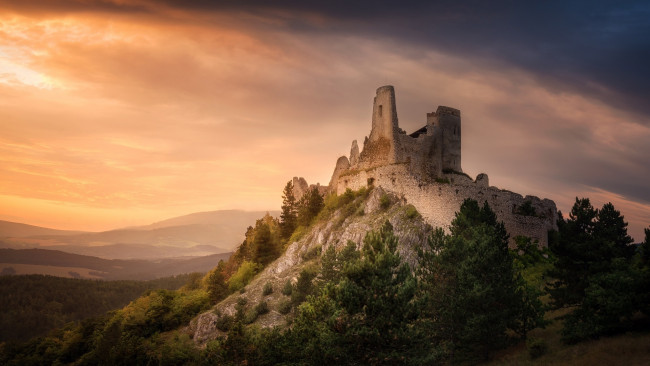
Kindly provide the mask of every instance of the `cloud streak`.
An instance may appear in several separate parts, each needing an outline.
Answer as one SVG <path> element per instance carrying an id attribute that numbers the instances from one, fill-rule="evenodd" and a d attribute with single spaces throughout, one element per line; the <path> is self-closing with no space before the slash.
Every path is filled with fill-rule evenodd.
<path id="1" fill-rule="evenodd" d="M 33 209 L 60 205 L 69 214 L 55 226 L 70 228 L 112 228 L 116 223 L 137 224 L 189 212 L 225 208 L 271 209 L 279 207 L 281 188 L 293 175 L 303 175 L 310 181 L 328 182 L 336 157 L 347 152 L 352 138 L 360 140 L 368 133 L 373 89 L 384 84 L 396 85 L 400 125 L 409 132 L 425 124 L 425 114 L 444 104 L 460 108 L 463 114 L 463 168 L 472 175 L 487 172 L 496 186 L 555 199 L 565 212 L 576 195 L 592 195 L 599 200 L 611 199 L 625 215 L 627 207 L 635 238 L 650 221 L 648 180 L 650 125 L 647 112 L 633 100 L 647 96 L 642 82 L 648 75 L 640 73 L 633 82 L 625 84 L 637 67 L 618 60 L 624 47 L 645 43 L 644 34 L 620 44 L 619 40 L 646 28 L 636 13 L 618 13 L 608 8 L 595 8 L 580 21 L 580 13 L 553 2 L 536 10 L 538 14 L 557 15 L 556 23 L 546 24 L 527 9 L 443 4 L 413 4 L 395 9 L 392 3 L 380 2 L 368 12 L 363 4 L 348 9 L 336 1 L 324 8 L 306 3 L 181 2 L 117 1 L 51 1 L 43 2 L 6 2 L 0 6 L 10 11 L 0 17 L 0 52 L 4 54 L 0 84 L 0 127 L 0 190 L 4 195 L 0 218 L 24 217 L 22 221 L 51 223 L 50 213 Z M 616 66 L 612 82 L 597 75 L 609 61 Z M 611 14 L 602 30 L 588 28 L 602 14 Z M 127 210 L 142 214 L 125 221 L 120 212 Z M 594 59 L 588 48 L 604 50 L 602 57 Z M 618 28 L 611 26 L 621 19 L 634 20 Z"/>

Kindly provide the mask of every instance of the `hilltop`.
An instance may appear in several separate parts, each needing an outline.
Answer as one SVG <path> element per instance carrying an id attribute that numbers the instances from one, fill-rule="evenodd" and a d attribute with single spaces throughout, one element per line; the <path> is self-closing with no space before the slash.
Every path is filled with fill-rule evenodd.
<path id="1" fill-rule="evenodd" d="M 276 260 L 270 264 L 239 292 L 233 294 L 219 303 L 211 310 L 202 314 L 193 320 L 188 330 L 195 342 L 202 344 L 226 333 L 218 327 L 220 320 L 232 318 L 236 315 L 238 303 L 245 302 L 245 310 L 253 310 L 259 303 L 266 303 L 269 311 L 254 319 L 255 323 L 267 328 L 286 325 L 295 314 L 291 309 L 290 298 L 281 291 L 289 283 L 295 286 L 304 270 L 313 273 L 317 280 L 322 254 L 330 248 L 340 252 L 351 242 L 359 249 L 364 238 L 368 232 L 379 229 L 386 221 L 390 222 L 399 241 L 398 251 L 406 262 L 415 265 L 416 260 L 415 250 L 426 243 L 427 238 L 432 230 L 415 208 L 391 193 L 385 191 L 381 188 L 376 188 L 369 191 L 363 190 L 354 198 L 346 202 L 344 200 L 326 208 L 306 231 L 287 246 L 283 254 Z"/>

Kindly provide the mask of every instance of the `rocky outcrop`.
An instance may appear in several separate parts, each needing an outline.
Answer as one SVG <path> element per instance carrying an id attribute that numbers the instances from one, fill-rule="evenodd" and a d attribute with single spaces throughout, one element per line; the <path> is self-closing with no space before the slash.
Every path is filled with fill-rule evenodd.
<path id="1" fill-rule="evenodd" d="M 225 334 L 216 328 L 220 316 L 234 316 L 237 303 L 240 298 L 245 299 L 249 310 L 261 301 L 267 302 L 270 311 L 257 319 L 256 324 L 262 327 L 285 326 L 294 313 L 284 315 L 279 312 L 280 306 L 290 298 L 282 294 L 281 290 L 287 281 L 296 282 L 301 270 L 307 266 L 318 266 L 320 254 L 333 245 L 339 251 L 351 240 L 360 248 L 366 233 L 372 230 L 378 230 L 387 219 L 393 226 L 395 235 L 399 238 L 398 250 L 406 262 L 414 265 L 416 261 L 415 247 L 425 244 L 431 229 L 420 217 L 409 217 L 406 213 L 405 202 L 393 193 L 378 188 L 370 191 L 367 197 L 358 197 L 352 204 L 356 210 L 342 208 L 334 212 L 328 217 L 314 224 L 302 238 L 289 244 L 284 254 L 268 266 L 247 285 L 242 293 L 233 294 L 218 304 L 211 310 L 200 315 L 192 321 L 188 329 L 195 342 L 200 345 Z M 273 288 L 272 294 L 264 295 L 263 288 L 268 282 Z M 382 197 L 387 197 L 389 204 L 382 207 Z M 318 253 L 315 257 L 308 253 Z"/>
<path id="2" fill-rule="evenodd" d="M 309 186 L 306 180 L 302 177 L 293 177 L 292 183 L 293 185 L 293 194 L 296 200 L 298 200 L 308 191 L 309 187 Z"/>
<path id="3" fill-rule="evenodd" d="M 350 155 L 349 163 L 351 166 L 355 166 L 358 164 L 359 160 L 360 153 L 359 152 L 359 148 L 357 142 L 357 140 L 353 140 L 351 148 Z"/>

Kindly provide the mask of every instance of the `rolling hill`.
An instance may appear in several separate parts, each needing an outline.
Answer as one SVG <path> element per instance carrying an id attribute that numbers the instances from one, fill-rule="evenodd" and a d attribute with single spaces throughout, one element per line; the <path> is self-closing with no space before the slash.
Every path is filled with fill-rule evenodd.
<path id="1" fill-rule="evenodd" d="M 203 256 L 230 252 L 242 242 L 247 227 L 254 224 L 256 219 L 261 218 L 267 211 L 222 210 L 196 213 L 172 218 L 144 226 L 132 227 L 100 232 L 84 232 L 64 231 L 4 221 L 0 221 L 0 248 L 23 249 L 38 248 L 64 251 L 70 253 L 99 257 L 107 259 L 147 259 L 152 260 L 166 258 Z M 278 211 L 271 211 L 270 215 L 279 215 Z"/>
<path id="2" fill-rule="evenodd" d="M 142 260 L 111 260 L 89 256 L 68 253 L 56 250 L 36 249 L 25 249 L 21 250 L 9 249 L 0 249 L 0 271 L 6 274 L 47 274 L 61 277 L 88 278 L 110 280 L 119 280 L 123 279 L 136 280 L 147 280 L 193 272 L 206 272 L 216 266 L 220 260 L 227 260 L 232 253 L 224 253 L 194 258 L 176 259 L 165 259 L 156 261 Z"/>

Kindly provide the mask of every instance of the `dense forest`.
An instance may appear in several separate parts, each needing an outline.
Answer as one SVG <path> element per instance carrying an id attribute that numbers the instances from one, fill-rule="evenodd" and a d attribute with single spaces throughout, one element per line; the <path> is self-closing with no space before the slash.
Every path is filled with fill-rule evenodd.
<path id="1" fill-rule="evenodd" d="M 140 296 L 146 291 L 157 289 L 177 290 L 199 274 L 185 274 L 148 281 L 108 281 L 73 279 L 39 275 L 0 276 L 0 289 L 3 294 L 0 298 L 0 341 L 23 341 L 35 336 L 44 335 L 53 329 L 61 327 L 67 323 L 101 315 L 111 310 L 119 309 Z"/>
<path id="2" fill-rule="evenodd" d="M 368 195 L 366 190 L 322 198 L 314 189 L 296 203 L 289 182 L 284 192 L 283 212 L 279 220 L 266 215 L 247 230 L 244 242 L 228 261 L 222 261 L 204 277 L 193 276 L 179 291 L 152 290 L 120 310 L 74 324 L 23 344 L 5 343 L 0 352 L 0 363 L 15 365 L 46 364 L 172 364 L 277 365 L 360 364 L 379 365 L 474 364 L 490 359 L 497 352 L 511 345 L 525 343 L 531 358 L 541 357 L 548 350 L 545 341 L 528 337 L 532 330 L 547 326 L 550 320 L 559 321 L 562 341 L 568 344 L 639 329 L 647 332 L 650 298 L 650 228 L 642 245 L 632 245 L 623 216 L 610 203 L 596 210 L 587 199 L 577 199 L 567 219 L 560 214 L 557 232 L 550 233 L 549 248 L 541 248 L 527 237 L 515 237 L 516 248 L 508 248 L 509 235 L 487 203 L 465 200 L 447 232 L 435 228 L 424 246 L 417 248 L 417 265 L 410 267 L 397 252 L 398 239 L 388 221 L 379 230 L 368 232 L 359 250 L 352 241 L 340 251 L 329 248 L 310 257 L 311 264 L 303 269 L 295 283 L 288 282 L 281 290 L 287 301 L 286 313 L 292 315 L 290 327 L 263 329 L 255 325 L 255 318 L 270 311 L 263 301 L 251 307 L 240 295 L 235 315 L 220 316 L 217 326 L 225 335 L 208 342 L 204 348 L 197 347 L 184 327 L 194 316 L 229 295 L 239 293 L 259 271 L 283 253 L 288 243 L 305 233 L 315 221 L 326 219 L 326 211 L 341 210 L 362 215 L 350 202 Z M 551 319 L 546 315 L 560 311 L 564 315 Z"/>

